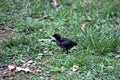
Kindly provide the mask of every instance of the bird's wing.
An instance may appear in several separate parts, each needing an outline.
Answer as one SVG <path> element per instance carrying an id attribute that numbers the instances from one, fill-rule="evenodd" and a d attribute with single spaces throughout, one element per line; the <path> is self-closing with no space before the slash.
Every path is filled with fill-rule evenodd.
<path id="1" fill-rule="evenodd" d="M 63 38 L 62 41 L 62 45 L 64 45 L 66 47 L 73 47 L 76 43 L 66 38 Z"/>

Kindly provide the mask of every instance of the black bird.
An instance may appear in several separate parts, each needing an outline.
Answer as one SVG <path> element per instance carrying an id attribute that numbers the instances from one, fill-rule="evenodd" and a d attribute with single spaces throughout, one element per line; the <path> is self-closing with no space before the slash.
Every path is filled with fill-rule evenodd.
<path id="1" fill-rule="evenodd" d="M 59 34 L 54 34 L 53 36 L 55 39 L 56 44 L 62 48 L 63 48 L 63 51 L 66 51 L 68 54 L 68 50 L 72 48 L 72 47 L 77 45 L 77 43 L 72 41 L 72 40 L 66 38 L 62 38 Z"/>

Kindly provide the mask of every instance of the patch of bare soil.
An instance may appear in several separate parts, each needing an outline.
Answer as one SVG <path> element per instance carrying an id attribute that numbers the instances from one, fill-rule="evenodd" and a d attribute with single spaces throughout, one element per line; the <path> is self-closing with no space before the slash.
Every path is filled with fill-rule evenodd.
<path id="1" fill-rule="evenodd" d="M 10 38 L 10 33 L 12 33 L 13 29 L 12 28 L 8 28 L 4 29 L 5 28 L 0 28 L 0 47 L 4 40 L 5 41 L 9 36 Z M 5 53 L 4 52 L 1 48 L 0 51 L 0 57 L 1 55 L 1 54 Z M 0 60 L 2 63 L 1 59 Z"/>
<path id="2" fill-rule="evenodd" d="M 0 45 L 1 45 L 1 43 L 3 43 L 4 40 L 6 40 L 8 37 L 10 37 L 10 35 L 12 33 L 13 30 L 12 28 L 6 28 L 5 30 L 4 28 L 0 28 Z M 2 64 L 6 64 L 5 61 L 1 58 L 1 55 L 4 52 L 0 49 L 0 63 L 2 63 Z M 3 70 L 5 69 L 0 67 L 0 76 L 3 73 Z M 0 78 L 0 80 L 3 80 Z M 1 76 L 0 77 L 1 77 Z"/>
<path id="3" fill-rule="evenodd" d="M 0 44 L 7 38 L 9 37 L 11 32 L 12 32 L 13 29 L 11 28 L 7 28 L 5 29 L 0 29 Z"/>

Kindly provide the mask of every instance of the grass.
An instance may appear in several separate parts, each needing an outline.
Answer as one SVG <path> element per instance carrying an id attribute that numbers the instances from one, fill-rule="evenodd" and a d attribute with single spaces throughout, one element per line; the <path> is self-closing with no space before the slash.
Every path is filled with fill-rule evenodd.
<path id="1" fill-rule="evenodd" d="M 120 18 L 120 4 L 119 0 L 82 0 L 83 1 L 77 0 L 59 0 L 58 3 L 63 7 L 57 12 L 52 6 L 50 0 L 35 0 L 37 1 L 31 0 L 14 0 L 16 1 L 11 0 L 7 1 L 8 0 L 0 0 L 0 29 L 7 28 L 12 28 L 13 30 L 11 37 L 7 38 L 4 42 L 0 47 L 3 53 L 0 55 L 1 59 L 7 63 L 7 64 L 14 63 L 21 66 L 21 61 L 26 60 L 24 61 L 31 59 L 38 64 L 30 66 L 31 68 L 37 70 L 41 70 L 41 72 L 36 72 L 36 75 L 26 74 L 22 72 L 16 74 L 11 77 L 12 80 L 21 79 L 21 75 L 24 79 L 33 80 L 38 80 L 42 79 L 49 80 L 51 79 L 56 80 L 96 80 L 100 79 L 105 80 L 119 80 L 120 76 L 120 60 L 115 58 L 115 56 L 120 54 L 120 22 L 119 24 Z M 58 33 L 65 37 L 67 37 L 77 42 L 78 46 L 68 54 L 64 54 L 62 51 L 55 43 L 47 41 L 45 42 L 39 42 L 38 40 L 41 38 L 48 38 L 54 34 L 54 33 Z M 85 20 L 94 20 L 90 22 L 84 22 L 85 26 L 86 33 L 83 35 L 81 28 L 81 22 Z M 75 65 L 80 68 L 76 71 L 71 71 L 71 68 Z M 2 62 L 0 62 L 0 66 L 2 67 Z M 15 59 L 14 61 L 13 63 L 13 59 Z M 10 78 L 6 78 L 6 80 L 8 79 Z"/>

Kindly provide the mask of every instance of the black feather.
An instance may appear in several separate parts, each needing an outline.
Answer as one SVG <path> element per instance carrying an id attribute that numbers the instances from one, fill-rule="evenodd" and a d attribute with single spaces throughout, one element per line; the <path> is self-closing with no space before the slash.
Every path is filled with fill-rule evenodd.
<path id="1" fill-rule="evenodd" d="M 63 48 L 63 51 L 67 51 L 68 54 L 68 50 L 77 45 L 77 43 L 72 41 L 73 40 L 71 40 L 67 38 L 63 38 L 58 34 L 54 34 L 53 36 L 56 40 L 55 39 L 56 44 L 62 48 Z"/>

